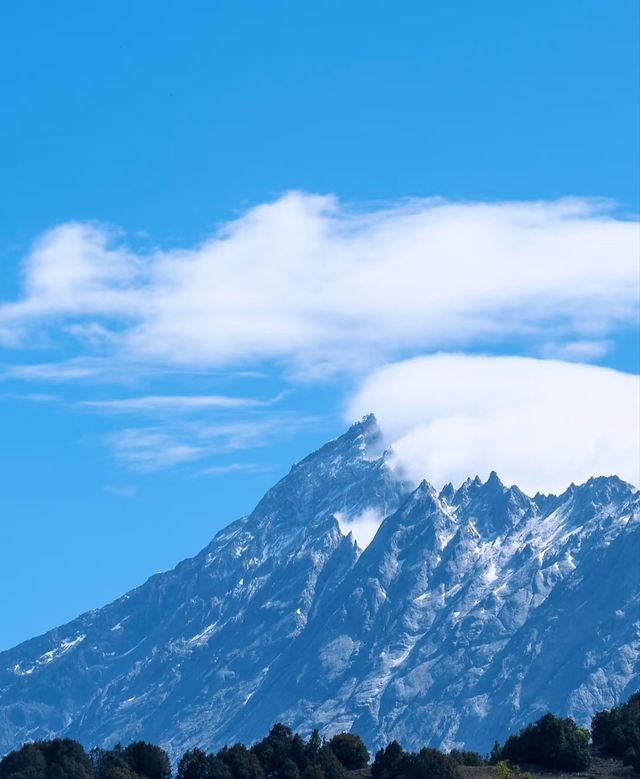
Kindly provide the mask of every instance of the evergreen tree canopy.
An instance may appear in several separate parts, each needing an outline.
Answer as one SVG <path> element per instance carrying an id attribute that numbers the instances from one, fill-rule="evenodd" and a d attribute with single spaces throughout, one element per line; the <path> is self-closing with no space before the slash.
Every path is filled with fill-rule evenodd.
<path id="1" fill-rule="evenodd" d="M 328 744 L 324 744 L 320 750 L 319 757 L 319 764 L 324 774 L 326 779 L 346 779 L 347 773 L 343 765 L 338 759 Z"/>
<path id="2" fill-rule="evenodd" d="M 306 751 L 308 759 L 312 762 L 317 763 L 322 745 L 322 739 L 317 729 L 314 729 L 307 744 Z"/>
<path id="3" fill-rule="evenodd" d="M 593 743 L 606 754 L 622 758 L 627 765 L 631 765 L 640 772 L 640 691 L 631 696 L 625 704 L 607 711 L 597 712 L 592 721 L 592 735 Z"/>
<path id="4" fill-rule="evenodd" d="M 198 748 L 187 750 L 178 761 L 175 779 L 347 779 L 347 771 L 359 771 L 368 765 L 369 754 L 363 741 L 356 734 L 339 733 L 326 742 L 315 729 L 307 741 L 286 725 L 275 724 L 266 737 L 249 748 L 239 743 L 222 749 L 215 755 Z M 152 743 L 137 741 L 125 746 L 117 744 L 111 749 L 93 748 L 88 756 L 82 745 L 70 739 L 51 739 L 27 744 L 0 759 L 0 779 L 172 779 L 171 766 L 167 752 Z M 589 732 L 576 726 L 574 720 L 548 714 L 508 738 L 502 747 L 497 741 L 491 753 L 492 775 L 508 777 L 529 777 L 519 771 L 518 764 L 529 764 L 546 770 L 581 771 L 588 767 Z M 376 753 L 371 769 L 372 779 L 457 779 L 461 774 L 458 766 L 483 766 L 487 763 L 478 753 L 454 749 L 450 754 L 426 747 L 417 752 L 405 751 L 396 740 Z M 595 715 L 592 724 L 594 745 L 606 754 L 621 758 L 640 772 L 640 691 L 622 705 Z"/>
<path id="5" fill-rule="evenodd" d="M 480 754 L 476 752 L 454 749 L 448 754 L 458 765 L 479 767 L 485 765 L 486 761 Z"/>
<path id="6" fill-rule="evenodd" d="M 383 749 L 377 751 L 374 762 L 371 769 L 372 779 L 394 779 L 402 775 L 404 761 L 406 754 L 399 743 L 394 740 Z"/>
<path id="7" fill-rule="evenodd" d="M 492 762 L 507 761 L 518 764 L 525 763 L 539 766 L 553 770 L 582 771 L 588 767 L 589 761 L 588 751 L 589 733 L 578 727 L 571 718 L 558 718 L 551 714 L 546 714 L 536 722 L 528 726 L 515 735 L 510 736 L 502 747 L 492 751 Z"/>
<path id="8" fill-rule="evenodd" d="M 140 779 L 139 775 L 135 773 L 130 769 L 125 766 L 114 765 L 110 765 L 106 770 L 103 776 L 106 779 Z"/>
<path id="9" fill-rule="evenodd" d="M 208 779 L 233 779 L 233 776 L 229 767 L 225 762 L 215 755 L 208 755 Z"/>
<path id="10" fill-rule="evenodd" d="M 292 729 L 279 723 L 273 726 L 267 737 L 253 746 L 252 751 L 258 759 L 267 777 L 278 777 L 291 776 L 291 779 L 298 779 L 292 775 L 292 766 L 288 763 L 292 763 L 299 776 L 299 767 L 292 758 L 294 738 Z"/>
<path id="11" fill-rule="evenodd" d="M 325 775 L 323 771 L 318 764 L 309 763 L 302 774 L 301 779 L 325 779 Z"/>
<path id="12" fill-rule="evenodd" d="M 310 762 L 307 753 L 307 745 L 304 740 L 297 734 L 295 734 L 292 741 L 290 755 L 291 759 L 295 762 L 300 772 L 302 773 Z"/>
<path id="13" fill-rule="evenodd" d="M 123 754 L 130 769 L 135 773 L 147 779 L 171 779 L 171 764 L 167 753 L 159 746 L 143 741 L 137 741 L 131 743 L 123 750 Z"/>
<path id="14" fill-rule="evenodd" d="M 99 748 L 94 748 L 90 754 L 93 766 L 93 773 L 94 779 L 136 779 L 137 775 L 131 770 L 124 755 L 124 751 L 121 745 L 117 744 L 112 750 L 106 750 Z"/>
<path id="15" fill-rule="evenodd" d="M 214 755 L 206 754 L 202 749 L 194 749 L 186 752 L 178 763 L 177 779 L 232 779 L 232 775 L 230 769 L 224 762 Z"/>
<path id="16" fill-rule="evenodd" d="M 369 763 L 370 757 L 369 753 L 363 741 L 359 736 L 349 733 L 339 733 L 329 741 L 329 745 L 338 759 L 346 769 L 353 770 L 363 768 Z"/>
<path id="17" fill-rule="evenodd" d="M 397 742 L 393 741 L 384 749 L 379 750 L 372 766 L 372 776 L 376 779 L 459 779 L 460 773 L 456 761 L 450 756 L 432 748 L 423 748 L 417 753 L 405 752 Z"/>
<path id="18" fill-rule="evenodd" d="M 408 754 L 405 759 L 405 771 L 404 776 L 408 779 L 460 779 L 460 773 L 458 769 L 458 764 L 450 756 L 443 753 L 438 750 L 430 748 L 423 748 L 416 754 Z"/>
<path id="19" fill-rule="evenodd" d="M 216 756 L 225 763 L 230 771 L 232 779 L 265 779 L 265 774 L 260 762 L 254 752 L 248 749 L 243 744 L 236 744 L 231 747 L 224 747 Z"/>
<path id="20" fill-rule="evenodd" d="M 0 763 L 0 779 L 44 779 L 47 765 L 45 757 L 42 751 L 37 744 L 26 744 L 20 749 L 12 752 L 5 756 Z"/>
<path id="21" fill-rule="evenodd" d="M 69 739 L 55 739 L 48 741 L 41 741 L 25 745 L 20 749 L 6 755 L 0 762 L 0 779 L 92 779 L 92 767 L 91 762 L 83 747 L 79 743 Z"/>
<path id="22" fill-rule="evenodd" d="M 279 774 L 280 779 L 300 779 L 300 773 L 299 769 L 297 765 L 291 758 L 285 760 L 283 764 L 280 769 Z"/>

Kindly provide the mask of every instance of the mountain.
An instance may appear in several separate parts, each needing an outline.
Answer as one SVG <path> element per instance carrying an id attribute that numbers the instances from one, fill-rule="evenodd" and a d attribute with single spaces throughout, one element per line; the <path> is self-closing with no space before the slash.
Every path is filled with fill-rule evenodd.
<path id="1" fill-rule="evenodd" d="M 594 711 L 617 704 L 640 686 L 640 492 L 615 477 L 595 478 L 558 496 L 527 496 L 516 487 L 505 487 L 494 472 L 484 484 L 479 477 L 437 492 L 426 480 L 414 489 L 391 472 L 375 418 L 369 416 L 301 462 L 265 495 L 252 513 L 222 530 L 200 554 L 157 576 L 113 603 L 0 654 L 0 753 L 27 740 L 65 734 L 91 746 L 141 738 L 163 744 L 175 756 L 194 744 L 212 749 L 237 740 L 253 742 L 278 719 L 305 733 L 317 725 L 325 734 L 353 729 L 373 748 L 396 738 L 411 749 L 423 744 L 488 750 L 493 742 L 549 710 L 587 724 Z M 363 516 L 384 518 L 374 538 L 363 552 L 341 529 Z"/>

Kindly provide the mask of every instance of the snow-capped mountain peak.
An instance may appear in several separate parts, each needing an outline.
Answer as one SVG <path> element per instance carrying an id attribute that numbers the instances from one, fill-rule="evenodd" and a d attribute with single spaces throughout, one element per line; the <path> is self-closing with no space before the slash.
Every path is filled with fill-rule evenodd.
<path id="1" fill-rule="evenodd" d="M 296 465 L 262 499 L 251 514 L 224 528 L 200 554 L 157 576 L 111 604 L 0 655 L 0 750 L 9 750 L 26 739 L 66 734 L 91 745 L 141 738 L 162 743 L 175 755 L 192 745 L 212 748 L 238 740 L 249 742 L 260 737 L 279 719 L 306 733 L 317 726 L 327 735 L 348 728 L 360 733 L 373 748 L 396 737 L 409 747 L 427 744 L 487 749 L 494 740 L 549 709 L 586 723 L 595 709 L 615 704 L 640 685 L 640 493 L 616 477 L 596 477 L 557 496 L 527 496 L 516 486 L 505 486 L 494 471 L 487 480 L 468 478 L 457 490 L 449 483 L 438 493 L 427 480 L 413 488 L 393 474 L 376 419 L 370 415 Z M 357 547 L 352 534 L 367 534 Z"/>

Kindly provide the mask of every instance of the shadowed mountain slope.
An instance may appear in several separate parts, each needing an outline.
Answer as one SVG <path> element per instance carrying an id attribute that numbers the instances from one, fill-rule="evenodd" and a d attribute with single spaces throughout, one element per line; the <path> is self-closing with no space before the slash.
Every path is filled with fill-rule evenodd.
<path id="1" fill-rule="evenodd" d="M 26 740 L 64 734 L 91 745 L 142 738 L 163 744 L 175 755 L 194 745 L 212 748 L 238 740 L 252 742 L 279 719 L 304 732 L 318 725 L 325 734 L 353 728 L 373 747 L 396 738 L 411 749 L 425 744 L 448 748 L 458 745 L 486 751 L 492 742 L 549 710 L 587 722 L 594 711 L 616 704 L 640 686 L 640 497 L 638 491 L 615 477 L 593 479 L 558 496 L 526 496 L 516 487 L 505 487 L 494 472 L 487 481 L 467 480 L 457 491 L 449 484 L 439 493 L 425 481 L 414 489 L 390 472 L 375 418 L 369 416 L 304 460 L 266 494 L 253 512 L 220 532 L 199 555 L 152 579 L 113 603 L 0 654 L 0 751 L 7 751 Z M 363 551 L 340 528 L 367 511 L 384 518 L 372 543 Z"/>

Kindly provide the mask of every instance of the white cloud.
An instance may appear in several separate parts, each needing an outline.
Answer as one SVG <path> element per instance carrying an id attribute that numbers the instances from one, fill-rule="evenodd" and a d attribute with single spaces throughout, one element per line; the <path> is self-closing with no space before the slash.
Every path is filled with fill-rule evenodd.
<path id="1" fill-rule="evenodd" d="M 341 512 L 336 512 L 335 516 L 340 527 L 341 532 L 345 535 L 351 532 L 361 550 L 366 549 L 373 539 L 384 517 L 379 512 L 372 508 L 368 508 L 356 516 L 350 517 Z"/>
<path id="2" fill-rule="evenodd" d="M 610 349 L 617 327 L 634 323 L 639 311 L 638 223 L 615 218 L 606 203 L 578 199 L 513 203 L 450 203 L 440 200 L 417 200 L 359 211 L 328 197 L 292 192 L 225 225 L 199 246 L 143 253 L 129 248 L 120 232 L 98 225 L 70 223 L 51 229 L 34 246 L 21 266 L 22 292 L 17 301 L 0 303 L 0 343 L 22 351 L 47 346 L 47 361 L 0 366 L 0 380 L 132 383 L 176 372 L 241 371 L 248 376 L 267 366 L 272 374 L 280 368 L 291 377 L 323 378 L 339 370 L 358 375 L 373 371 L 350 406 L 351 415 L 375 410 L 395 440 L 396 457 L 416 478 L 457 479 L 494 468 L 529 489 L 561 489 L 566 481 L 610 471 L 637 482 L 637 439 L 632 436 L 637 417 L 637 380 L 614 372 L 546 360 L 435 357 L 391 365 L 376 371 L 376 366 L 413 354 L 456 349 L 496 349 L 497 344 L 549 358 L 598 360 Z M 306 421 L 262 408 L 273 402 L 221 395 L 159 395 L 157 386 L 144 382 L 145 396 L 86 401 L 85 410 L 173 415 L 168 427 L 132 427 L 109 438 L 118 457 L 136 468 L 149 470 L 204 459 L 218 453 L 261 446 L 274 435 L 294 435 Z M 185 425 L 186 412 L 245 414 L 220 424 Z M 59 346 L 61 361 L 50 357 Z"/>
<path id="3" fill-rule="evenodd" d="M 58 396 L 47 393 L 33 392 L 27 393 L 1 393 L 0 398 L 6 399 L 27 401 L 37 403 L 55 403 L 61 401 Z"/>
<path id="4" fill-rule="evenodd" d="M 416 481 L 426 478 L 439 486 L 450 480 L 457 484 L 476 473 L 485 479 L 494 468 L 506 483 L 516 483 L 525 491 L 559 492 L 572 481 L 579 483 L 595 475 L 616 474 L 637 486 L 640 482 L 640 378 L 601 367 L 519 357 L 491 357 L 440 354 L 391 364 L 372 372 L 348 404 L 347 416 L 352 419 L 374 411 L 394 453 L 394 465 Z"/>
<path id="5" fill-rule="evenodd" d="M 262 411 L 259 416 L 247 416 L 222 422 L 210 422 L 199 420 L 174 419 L 163 426 L 134 427 L 114 432 L 106 436 L 105 442 L 111 449 L 117 459 L 134 470 L 142 472 L 151 472 L 192 462 L 201 461 L 220 455 L 262 447 L 289 438 L 306 429 L 317 427 L 318 419 L 289 412 L 274 413 Z M 217 473 L 215 464 L 201 472 Z"/>
<path id="6" fill-rule="evenodd" d="M 295 412 L 284 412 L 270 413 L 261 412 L 259 416 L 249 417 L 245 415 L 242 419 L 234 419 L 227 422 L 206 423 L 202 422 L 189 428 L 198 440 L 204 441 L 217 452 L 224 451 L 237 451 L 266 446 L 277 440 L 290 438 L 305 430 L 318 430 L 319 418 L 310 415 L 306 416 Z"/>
<path id="7" fill-rule="evenodd" d="M 108 400 L 82 401 L 78 404 L 90 410 L 114 413 L 144 413 L 181 412 L 211 410 L 233 410 L 255 408 L 270 406 L 277 402 L 282 396 L 265 401 L 252 398 L 217 395 L 152 395 Z"/>
<path id="8" fill-rule="evenodd" d="M 604 357 L 611 349 L 611 342 L 606 340 L 578 340 L 561 343 L 556 343 L 552 342 L 541 345 L 538 351 L 541 356 L 548 358 L 580 362 L 589 362 Z"/>
<path id="9" fill-rule="evenodd" d="M 263 473 L 272 471 L 275 468 L 271 465 L 258 463 L 231 463 L 224 465 L 211 466 L 201 471 L 201 475 L 209 475 L 213 476 L 226 475 L 234 473 Z"/>
<path id="10" fill-rule="evenodd" d="M 129 428 L 112 434 L 107 437 L 107 442 L 112 448 L 117 458 L 134 470 L 141 472 L 150 472 L 201 459 L 207 455 L 207 449 L 202 446 L 195 446 L 189 443 L 179 440 L 169 432 L 160 429 L 146 428 L 139 429 Z"/>
<path id="11" fill-rule="evenodd" d="M 153 365 L 147 362 L 134 362 L 124 357 L 118 358 L 112 356 L 88 356 L 84 355 L 61 360 L 57 362 L 0 364 L 0 381 L 14 380 L 28 382 L 61 383 L 69 383 L 133 385 L 139 383 L 140 379 L 153 379 L 166 376 L 187 377 L 205 376 L 209 380 L 219 377 L 229 378 L 270 378 L 266 371 L 248 370 L 230 371 L 226 369 L 220 371 L 164 365 Z"/>
<path id="12" fill-rule="evenodd" d="M 332 198 L 292 192 L 273 203 L 255 207 L 194 248 L 137 254 L 126 246 L 120 234 L 96 225 L 66 224 L 47 232 L 25 259 L 23 298 L 0 306 L 0 341 L 18 347 L 60 337 L 67 346 L 71 337 L 78 353 L 109 355 L 120 360 L 182 367 L 253 366 L 263 361 L 277 361 L 291 372 L 313 376 L 341 369 L 360 370 L 410 351 L 457 348 L 492 339 L 526 338 L 528 345 L 570 341 L 600 341 L 622 321 L 629 322 L 638 311 L 638 224 L 613 218 L 602 204 L 583 200 L 487 204 L 416 200 L 377 210 L 353 211 Z"/>
<path id="13" fill-rule="evenodd" d="M 98 377 L 102 374 L 100 368 L 81 359 L 75 359 L 54 363 L 19 364 L 11 365 L 4 365 L 0 367 L 0 380 L 15 379 L 27 381 L 62 382 L 74 381 Z"/>

